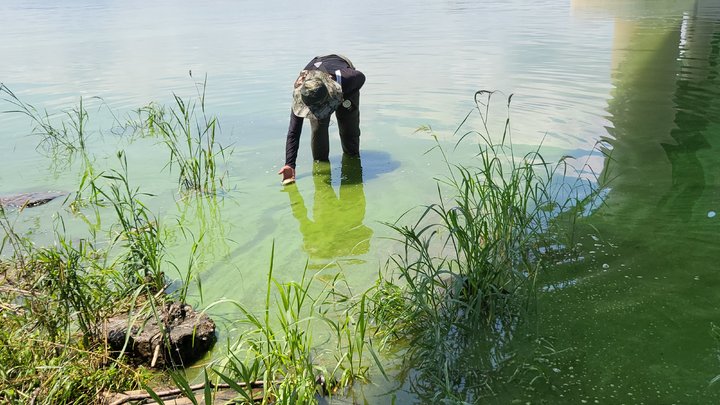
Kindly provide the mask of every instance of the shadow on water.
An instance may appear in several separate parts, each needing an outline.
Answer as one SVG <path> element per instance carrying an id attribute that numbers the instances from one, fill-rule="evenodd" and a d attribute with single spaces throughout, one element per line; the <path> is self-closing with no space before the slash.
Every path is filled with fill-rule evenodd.
<path id="1" fill-rule="evenodd" d="M 361 150 L 361 161 L 362 181 L 365 183 L 378 178 L 385 174 L 391 173 L 400 168 L 400 162 L 393 159 L 391 155 L 388 152 L 375 150 Z M 336 173 L 337 179 L 342 179 L 343 175 L 342 173 Z M 298 174 L 298 180 L 302 180 L 305 176 Z M 337 172 L 337 167 L 332 170 Z M 342 169 L 342 162 L 340 166 Z"/>
<path id="2" fill-rule="evenodd" d="M 720 144 L 720 12 L 702 7 L 711 2 L 697 1 L 694 9 L 674 19 L 616 19 L 613 49 L 613 93 L 607 109 L 612 126 L 608 130 L 608 143 L 612 145 L 612 159 L 607 159 L 602 177 L 610 189 L 605 204 L 588 219 L 581 262 L 565 266 L 555 272 L 575 282 L 541 297 L 542 316 L 538 328 L 563 352 L 546 365 L 549 371 L 532 390 L 532 396 L 556 401 L 614 403 L 718 403 L 720 388 L 707 384 L 720 370 L 716 344 L 710 333 L 711 322 L 719 322 L 720 293 L 711 281 L 717 279 L 717 260 L 720 250 L 717 240 L 720 223 L 715 216 L 720 195 L 720 160 L 716 151 Z"/>
<path id="3" fill-rule="evenodd" d="M 658 207 L 685 222 L 690 221 L 699 201 L 707 189 L 706 163 L 702 161 L 701 152 L 712 148 L 708 139 L 713 125 L 720 123 L 720 105 L 716 100 L 720 92 L 720 71 L 717 66 L 720 61 L 720 30 L 716 29 L 709 37 L 707 66 L 686 67 L 678 80 L 674 101 L 678 108 L 675 118 L 676 127 L 669 133 L 674 142 L 661 143 L 671 165 L 671 187 L 660 200 Z M 690 69 L 699 68 L 697 72 Z"/>
<path id="4" fill-rule="evenodd" d="M 400 167 L 400 162 L 392 159 L 392 156 L 388 153 L 383 151 L 369 150 L 364 150 L 361 152 L 362 168 L 362 180 L 366 183 L 379 177 L 382 175 L 393 172 Z"/>

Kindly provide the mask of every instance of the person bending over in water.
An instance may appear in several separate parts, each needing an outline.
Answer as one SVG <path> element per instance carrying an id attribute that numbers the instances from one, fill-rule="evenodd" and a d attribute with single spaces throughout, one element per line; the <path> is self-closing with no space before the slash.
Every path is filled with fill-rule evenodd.
<path id="1" fill-rule="evenodd" d="M 286 143 L 286 155 L 284 167 L 278 172 L 282 177 L 283 185 L 295 182 L 295 170 L 301 132 L 304 118 L 309 118 L 312 130 L 311 143 L 312 154 L 315 161 L 329 161 L 329 140 L 328 129 L 332 112 L 336 115 L 343 152 L 351 156 L 359 156 L 359 140 L 360 136 L 359 119 L 359 91 L 365 82 L 365 75 L 356 69 L 350 60 L 340 55 L 332 54 L 316 57 L 310 61 L 300 73 L 294 84 L 292 109 Z"/>

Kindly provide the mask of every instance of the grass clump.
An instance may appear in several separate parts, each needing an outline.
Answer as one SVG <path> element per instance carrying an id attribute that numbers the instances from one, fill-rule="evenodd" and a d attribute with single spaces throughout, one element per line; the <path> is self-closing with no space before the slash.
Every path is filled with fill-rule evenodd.
<path id="1" fill-rule="evenodd" d="M 186 100 L 177 95 L 173 95 L 174 105 L 168 108 L 152 102 L 137 111 L 139 119 L 132 125 L 144 134 L 159 137 L 170 153 L 169 166 L 171 170 L 176 167 L 178 171 L 178 183 L 181 190 L 185 192 L 193 191 L 203 193 L 215 194 L 224 187 L 223 182 L 224 175 L 219 164 L 225 161 L 227 149 L 219 144 L 216 138 L 220 129 L 218 117 L 207 115 L 205 100 L 206 80 L 198 88 L 199 102 L 191 99 Z"/>
<path id="2" fill-rule="evenodd" d="M 166 290 L 168 284 L 163 269 L 171 265 L 164 258 L 165 247 L 159 223 L 139 199 L 141 193 L 129 185 L 126 170 L 99 177 L 110 181 L 108 192 L 96 184 L 104 202 L 113 208 L 119 222 L 110 228 L 115 235 L 107 244 L 84 239 L 73 241 L 66 239 L 64 228 L 57 230 L 53 246 L 39 247 L 15 232 L 11 215 L 0 206 L 0 228 L 5 235 L 0 246 L 0 253 L 6 248 L 12 252 L 11 257 L 0 262 L 0 315 L 4 321 L 0 333 L 0 402 L 50 404 L 100 402 L 101 394 L 136 389 L 149 382 L 154 375 L 122 354 L 111 353 L 105 335 L 105 320 L 115 315 L 129 313 L 136 319 L 146 319 L 148 315 L 159 319 L 166 302 L 185 301 L 192 265 L 183 276 L 182 286 L 172 293 Z M 165 350 L 172 350 L 169 338 L 164 335 Z M 16 211 L 18 218 L 23 211 Z"/>
<path id="3" fill-rule="evenodd" d="M 59 125 L 55 124 L 53 117 L 45 110 L 40 110 L 34 106 L 21 101 L 8 87 L 0 82 L 0 94 L 3 95 L 3 100 L 10 104 L 12 109 L 2 112 L 7 113 L 19 113 L 29 118 L 33 125 L 33 134 L 40 137 L 37 149 L 47 155 L 56 159 L 62 157 L 69 161 L 77 152 L 85 154 L 87 147 L 87 140 L 88 136 L 87 127 L 89 115 L 81 97 L 78 106 L 70 110 L 63 112 L 62 116 L 67 119 Z"/>
<path id="4" fill-rule="evenodd" d="M 104 317 L 114 312 L 124 297 L 119 286 L 123 281 L 121 275 L 112 269 L 99 266 L 99 259 L 104 254 L 87 241 L 70 242 L 60 237 L 56 246 L 38 248 L 15 232 L 7 213 L 0 206 L 0 225 L 5 234 L 1 247 L 12 246 L 13 256 L 0 262 L 0 315 L 3 325 L 0 329 L 0 403 L 34 403 L 39 404 L 92 403 L 97 401 L 101 392 L 134 388 L 151 377 L 143 368 L 136 369 L 109 356 L 98 331 Z"/>
<path id="5" fill-rule="evenodd" d="M 244 402 L 256 401 L 265 404 L 316 404 L 322 396 L 347 394 L 354 384 L 369 382 L 368 354 L 372 355 L 378 365 L 377 357 L 369 342 L 369 325 L 365 305 L 366 297 L 353 297 L 338 276 L 328 286 L 312 293 L 317 284 L 307 277 L 306 270 L 299 282 L 280 283 L 272 278 L 272 258 L 268 274 L 264 307 L 259 316 L 236 301 L 229 301 L 242 315 L 240 322 L 243 332 L 233 344 L 229 342 L 227 358 L 212 368 L 220 379 L 238 392 L 237 400 Z M 254 388 L 262 387 L 261 392 Z"/>
<path id="6" fill-rule="evenodd" d="M 236 394 L 233 403 L 287 404 L 318 404 L 333 396 L 350 397 L 356 403 L 363 394 L 355 390 L 359 384 L 370 383 L 371 367 L 375 365 L 384 378 L 388 378 L 372 342 L 368 294 L 354 295 L 341 274 L 322 282 L 320 277 L 308 277 L 307 264 L 299 281 L 282 283 L 273 278 L 274 252 L 271 256 L 266 286 L 264 304 L 261 310 L 255 311 L 234 300 L 221 300 L 209 305 L 207 309 L 230 304 L 241 316 L 235 323 L 241 333 L 235 338 L 228 338 L 226 355 L 210 364 L 203 370 L 205 382 L 193 386 L 184 372 L 171 372 L 176 392 L 194 403 L 214 400 L 218 388 L 233 390 Z M 149 397 L 159 396 L 158 392 L 145 386 Z"/>
<path id="7" fill-rule="evenodd" d="M 128 280 L 133 281 L 132 285 L 149 285 L 155 293 L 161 291 L 166 287 L 165 275 L 162 268 L 165 248 L 158 220 L 140 200 L 141 195 L 150 196 L 150 194 L 142 193 L 136 188 L 132 188 L 128 177 L 127 162 L 125 154 L 119 151 L 118 156 L 121 166 L 121 171 L 114 170 L 109 173 L 100 176 L 109 181 L 109 191 L 105 191 L 103 187 L 93 186 L 112 207 L 116 215 L 117 223 L 113 243 L 122 242 L 124 254 L 117 256 L 117 265 L 122 267 Z"/>
<path id="8" fill-rule="evenodd" d="M 19 113 L 33 121 L 35 135 L 42 137 L 37 148 L 55 160 L 67 157 L 67 165 L 78 152 L 82 156 L 81 179 L 76 193 L 65 200 L 70 215 L 85 222 L 91 232 L 89 237 L 69 237 L 65 226 L 66 216 L 59 212 L 54 216 L 56 227 L 52 243 L 47 246 L 36 246 L 34 242 L 16 231 L 15 225 L 25 212 L 24 207 L 8 212 L 0 205 L 0 254 L 7 255 L 0 258 L 0 317 L 3 327 L 0 333 L 0 403 L 51 404 L 100 402 L 101 393 L 136 389 L 149 382 L 154 375 L 125 356 L 110 352 L 104 333 L 104 321 L 114 315 L 129 313 L 138 319 L 145 319 L 145 315 L 159 317 L 159 310 L 168 301 L 185 301 L 196 260 L 196 246 L 192 250 L 186 274 L 166 259 L 166 233 L 158 219 L 141 200 L 150 196 L 131 185 L 125 152 L 117 153 L 120 168 L 104 170 L 96 169 L 87 141 L 89 116 L 82 99 L 78 107 L 64 114 L 52 115 L 23 102 L 5 86 L 0 84 L 1 99 L 11 105 L 9 113 Z M 177 269 L 183 282 L 174 292 L 167 291 L 168 283 L 165 273 L 168 268 Z M 192 111 L 183 110 L 187 120 L 194 119 Z M 204 178 L 206 186 L 213 181 Z M 214 134 L 214 122 L 209 130 Z"/>
<path id="9" fill-rule="evenodd" d="M 409 212 L 396 222 L 388 224 L 397 234 L 403 251 L 391 258 L 387 273 L 381 275 L 374 290 L 371 311 L 387 341 L 395 344 L 404 354 L 405 366 L 415 391 L 428 401 L 459 401 L 476 402 L 489 392 L 491 376 L 511 355 L 505 350 L 523 314 L 529 309 L 536 290 L 536 280 L 544 264 L 544 252 L 559 244 L 551 231 L 552 219 L 572 205 L 570 200 L 557 201 L 552 189 L 552 179 L 565 165 L 564 159 L 554 165 L 546 162 L 537 148 L 517 158 L 511 135 L 509 114 L 505 120 L 501 136 L 492 136 L 488 121 L 488 109 L 492 92 L 479 91 L 475 96 L 476 108 L 468 115 L 455 132 L 459 137 L 454 150 L 462 149 L 470 136 L 478 140 L 472 164 L 454 164 L 432 130 L 425 128 L 435 138 L 447 168 L 447 176 L 437 179 L 437 202 L 424 206 L 420 214 L 407 225 Z M 480 130 L 463 130 L 473 113 L 480 119 Z M 508 112 L 511 97 L 507 101 Z"/>
<path id="10" fill-rule="evenodd" d="M 10 112 L 25 114 L 36 124 L 35 133 L 43 136 L 39 147 L 51 151 L 80 152 L 83 158 L 82 175 L 77 192 L 65 199 L 69 213 L 87 224 L 90 238 L 66 237 L 65 218 L 60 212 L 55 217 L 57 227 L 51 246 L 37 246 L 28 238 L 16 233 L 14 217 L 21 218 L 25 207 L 9 213 L 0 205 L 0 254 L 11 253 L 0 261 L 0 315 L 4 321 L 0 338 L 3 346 L 0 357 L 0 403 L 91 403 L 99 401 L 98 393 L 138 388 L 150 378 L 150 372 L 128 366 L 127 356 L 111 354 L 103 335 L 103 323 L 108 317 L 127 312 L 137 319 L 145 319 L 145 315 L 160 317 L 159 312 L 166 302 L 179 301 L 184 303 L 197 261 L 197 245 L 202 238 L 194 242 L 186 273 L 166 259 L 166 231 L 142 199 L 151 195 L 131 186 L 125 152 L 118 152 L 119 169 L 97 170 L 85 143 L 88 118 L 83 102 L 58 126 L 50 115 L 22 102 L 4 85 L 0 89 L 15 109 Z M 169 291 L 166 269 L 178 270 L 181 280 L 176 289 Z M 185 110 L 186 119 L 194 119 L 192 111 Z M 213 182 L 206 176 L 205 186 Z"/>

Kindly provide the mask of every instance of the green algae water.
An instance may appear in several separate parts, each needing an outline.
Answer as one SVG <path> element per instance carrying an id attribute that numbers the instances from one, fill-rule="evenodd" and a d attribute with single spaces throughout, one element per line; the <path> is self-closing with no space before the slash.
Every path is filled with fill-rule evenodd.
<path id="1" fill-rule="evenodd" d="M 331 2 L 313 12 L 322 24 L 308 24 L 306 7 L 292 2 L 254 3 L 215 1 L 204 4 L 70 1 L 61 6 L 39 1 L 7 1 L 1 3 L 0 80 L 21 99 L 53 114 L 74 108 L 82 97 L 89 115 L 88 149 L 99 169 L 117 168 L 116 150 L 125 150 L 132 184 L 151 195 L 144 201 L 170 231 L 170 258 L 178 264 L 186 263 L 190 243 L 174 226 L 179 220 L 201 235 L 200 287 L 193 285 L 189 302 L 199 307 L 227 297 L 260 309 L 273 242 L 275 246 L 275 277 L 295 281 L 306 267 L 328 279 L 341 272 L 358 291 L 371 285 L 390 254 L 398 250 L 386 225 L 417 205 L 433 202 L 437 195 L 433 178 L 446 173 L 439 155 L 425 153 L 435 142 L 416 128 L 426 125 L 452 143 L 452 133 L 472 106 L 472 95 L 480 88 L 514 94 L 511 110 L 514 143 L 531 149 L 543 141 L 542 154 L 549 160 L 568 155 L 589 164 L 578 174 L 606 188 L 605 203 L 581 221 L 577 230 L 578 260 L 553 266 L 543 279 L 533 334 L 551 344 L 540 379 L 500 380 L 487 402 L 512 403 L 702 404 L 720 401 L 720 387 L 708 384 L 720 372 L 719 345 L 711 336 L 711 322 L 720 323 L 719 265 L 720 183 L 720 7 L 713 1 L 596 1 L 368 2 L 338 6 Z M 337 52 L 347 55 L 368 78 L 361 94 L 362 156 L 358 162 L 343 160 L 333 126 L 330 164 L 311 163 L 307 125 L 300 145 L 297 184 L 282 189 L 276 171 L 282 166 L 293 82 L 298 71 L 312 56 Z M 167 165 L 169 153 L 154 139 L 128 139 L 112 130 L 130 113 L 152 101 L 169 105 L 173 93 L 192 98 L 207 74 L 207 108 L 220 119 L 219 142 L 233 150 L 223 167 L 227 191 L 209 204 L 178 199 L 176 175 Z M 3 113 L 0 117 L 0 195 L 40 191 L 74 192 L 81 179 L 80 163 L 45 156 L 26 116 Z M 55 215 L 67 215 L 60 200 L 19 213 L 15 225 L 41 244 L 51 242 Z M 379 378 L 366 389 L 369 403 L 390 403 L 394 388 L 398 403 L 421 401 L 407 392 L 404 380 L 385 382 Z M 234 336 L 232 309 L 216 306 L 212 315 L 220 321 L 220 339 Z M 83 238 L 83 222 L 67 220 L 68 234 Z M 609 158 L 593 151 L 598 141 L 606 142 Z M 517 351 L 524 350 L 522 339 L 516 339 Z"/>

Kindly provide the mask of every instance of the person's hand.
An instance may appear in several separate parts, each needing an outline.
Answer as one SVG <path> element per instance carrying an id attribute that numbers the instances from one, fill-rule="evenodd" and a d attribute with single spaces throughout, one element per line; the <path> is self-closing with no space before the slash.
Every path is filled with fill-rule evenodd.
<path id="1" fill-rule="evenodd" d="M 295 182 L 295 170 L 291 167 L 289 165 L 285 165 L 283 168 L 282 167 L 278 173 L 278 174 L 282 175 L 282 184 L 285 185 L 291 184 Z"/>

